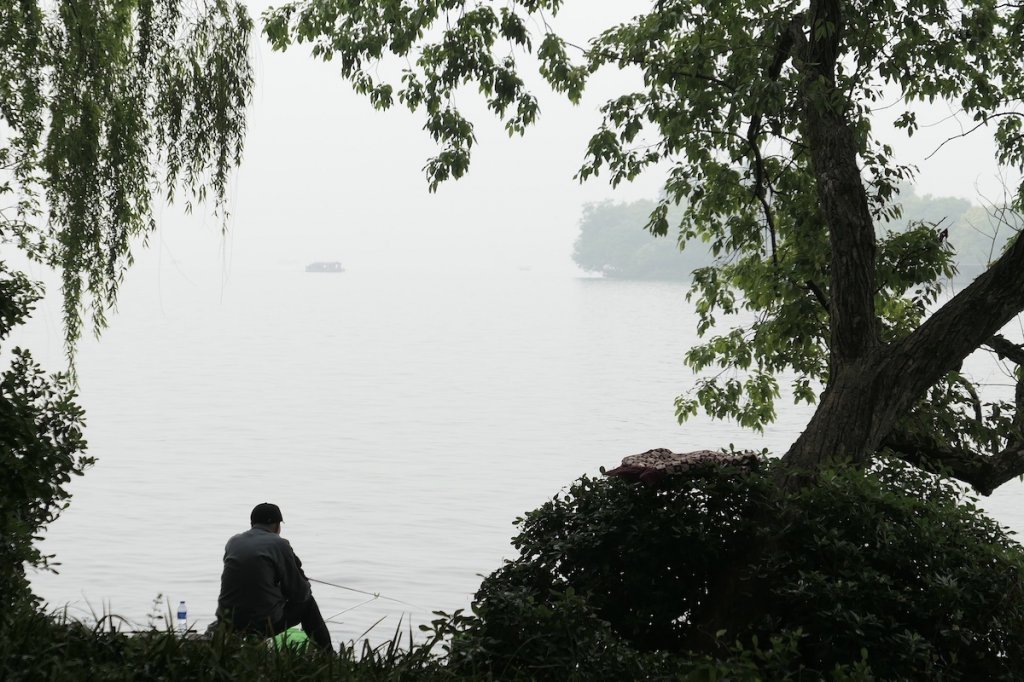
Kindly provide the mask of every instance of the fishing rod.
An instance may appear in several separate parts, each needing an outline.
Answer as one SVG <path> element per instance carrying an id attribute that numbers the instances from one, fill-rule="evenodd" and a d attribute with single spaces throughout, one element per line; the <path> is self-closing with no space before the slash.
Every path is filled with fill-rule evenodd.
<path id="1" fill-rule="evenodd" d="M 344 614 L 376 601 L 377 597 L 371 597 L 371 598 L 343 610 L 324 619 L 325 623 L 337 623 L 335 619 Z"/>
<path id="2" fill-rule="evenodd" d="M 311 582 L 329 586 L 340 589 L 358 593 L 373 597 L 375 599 L 382 599 L 393 602 L 412 607 L 422 611 L 423 607 L 409 602 L 385 596 L 377 592 L 371 592 L 345 586 L 327 581 L 306 577 Z"/>

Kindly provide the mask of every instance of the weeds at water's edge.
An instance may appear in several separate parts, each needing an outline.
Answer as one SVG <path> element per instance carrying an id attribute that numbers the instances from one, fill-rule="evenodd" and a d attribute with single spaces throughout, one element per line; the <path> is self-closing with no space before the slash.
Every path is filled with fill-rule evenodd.
<path id="1" fill-rule="evenodd" d="M 68 617 L 66 612 L 48 615 L 26 609 L 16 614 L 5 614 L 0 621 L 0 679 L 12 681 L 45 680 L 292 680 L 305 681 L 338 680 L 473 679 L 447 670 L 438 646 L 443 636 L 439 629 L 425 641 L 415 642 L 411 625 L 406 632 L 400 623 L 389 640 L 375 646 L 366 640 L 344 644 L 334 653 L 284 647 L 268 647 L 264 640 L 240 637 L 224 629 L 218 629 L 208 638 L 182 637 L 168 628 L 119 633 L 116 626 L 124 623 L 116 616 L 105 612 L 93 627 Z"/>

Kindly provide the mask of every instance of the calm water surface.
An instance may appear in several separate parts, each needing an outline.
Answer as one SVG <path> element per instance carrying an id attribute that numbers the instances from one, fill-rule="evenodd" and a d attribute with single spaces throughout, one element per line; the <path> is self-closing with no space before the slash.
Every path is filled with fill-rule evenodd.
<path id="1" fill-rule="evenodd" d="M 226 284 L 127 288 L 119 312 L 100 343 L 84 342 L 78 364 L 94 469 L 73 484 L 73 505 L 52 528 L 44 545 L 62 563 L 60 575 L 36 574 L 33 584 L 53 607 L 64 606 L 79 617 L 108 610 L 144 625 L 158 595 L 168 602 L 188 601 L 190 618 L 204 628 L 216 606 L 223 542 L 248 526 L 248 511 L 257 501 L 272 500 L 284 509 L 284 530 L 311 577 L 408 602 L 412 607 L 316 584 L 313 589 L 337 641 L 353 639 L 384 618 L 369 637 L 383 640 L 401 623 L 428 621 L 433 610 L 465 608 L 481 577 L 512 555 L 513 518 L 543 502 L 577 477 L 652 447 L 669 447 L 679 451 L 727 446 L 783 450 L 804 426 L 810 410 L 785 404 L 775 427 L 762 438 L 726 424 L 697 419 L 681 427 L 674 420 L 673 399 L 693 382 L 681 356 L 696 339 L 692 309 L 681 284 L 560 278 L 524 273 L 485 277 L 335 275 L 273 272 L 233 275 Z M 1004 524 L 1024 532 L 1023 487 L 1014 481 L 985 503 Z M 39 320 L 17 340 L 32 348 L 59 348 L 60 327 Z M 970 366 L 998 392 L 1008 380 L 980 359 Z"/>

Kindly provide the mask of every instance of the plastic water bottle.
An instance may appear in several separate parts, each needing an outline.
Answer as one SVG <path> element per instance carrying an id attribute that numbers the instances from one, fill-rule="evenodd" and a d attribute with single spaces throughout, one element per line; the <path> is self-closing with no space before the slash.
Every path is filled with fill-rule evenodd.
<path id="1" fill-rule="evenodd" d="M 182 599 L 177 608 L 177 628 L 179 633 L 183 635 L 187 630 L 187 611 L 186 602 Z"/>

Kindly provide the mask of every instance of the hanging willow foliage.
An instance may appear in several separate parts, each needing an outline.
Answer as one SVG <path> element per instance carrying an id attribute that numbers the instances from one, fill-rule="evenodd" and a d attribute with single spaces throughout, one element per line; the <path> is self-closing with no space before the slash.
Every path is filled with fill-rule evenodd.
<path id="1" fill-rule="evenodd" d="M 249 51 L 252 22 L 244 5 L 228 0 L 186 3 L 177 0 L 0 0 L 0 239 L 61 273 L 67 350 L 70 358 L 86 317 L 101 331 L 132 257 L 131 245 L 154 230 L 153 201 L 163 195 L 169 200 L 182 196 L 188 210 L 211 194 L 215 211 L 224 218 L 228 177 L 241 158 L 245 129 L 245 113 L 254 83 Z"/>

